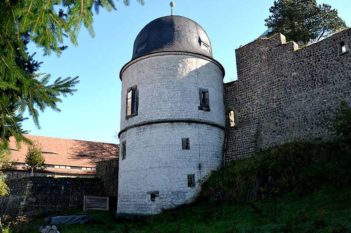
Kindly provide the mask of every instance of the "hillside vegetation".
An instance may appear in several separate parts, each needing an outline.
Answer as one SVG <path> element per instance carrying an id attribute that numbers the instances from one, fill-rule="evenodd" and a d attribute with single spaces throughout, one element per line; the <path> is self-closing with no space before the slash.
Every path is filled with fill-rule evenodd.
<path id="1" fill-rule="evenodd" d="M 299 142 L 291 143 L 260 152 L 252 158 L 237 161 L 226 168 L 214 173 L 204 185 L 200 198 L 202 200 L 208 200 L 220 202 L 248 202 L 277 197 L 283 194 L 292 192 L 301 196 L 310 194 L 326 186 L 331 186 L 337 188 L 341 188 L 350 187 L 351 181 L 351 146 L 343 141 L 335 142 L 323 142 L 319 143 Z"/>

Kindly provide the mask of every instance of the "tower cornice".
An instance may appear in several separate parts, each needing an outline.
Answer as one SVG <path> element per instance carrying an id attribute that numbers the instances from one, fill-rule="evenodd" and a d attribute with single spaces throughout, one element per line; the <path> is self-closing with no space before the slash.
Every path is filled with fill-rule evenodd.
<path id="1" fill-rule="evenodd" d="M 130 129 L 138 127 L 156 124 L 178 123 L 197 124 L 207 125 L 211 126 L 224 130 L 225 128 L 224 126 L 214 122 L 198 119 L 161 119 L 159 120 L 155 120 L 145 121 L 128 126 L 123 129 L 118 133 L 118 137 L 120 137 L 120 135 Z"/>
<path id="2" fill-rule="evenodd" d="M 122 80 L 122 77 L 125 70 L 126 70 L 132 65 L 140 61 L 151 57 L 162 56 L 172 55 L 176 56 L 181 55 L 185 55 L 199 58 L 210 61 L 211 62 L 217 65 L 220 69 L 222 73 L 222 75 L 223 79 L 225 75 L 225 70 L 223 66 L 216 60 L 210 57 L 202 55 L 196 53 L 179 51 L 171 51 L 167 52 L 158 52 L 152 53 L 133 59 L 127 63 L 123 66 L 120 72 L 120 80 Z"/>

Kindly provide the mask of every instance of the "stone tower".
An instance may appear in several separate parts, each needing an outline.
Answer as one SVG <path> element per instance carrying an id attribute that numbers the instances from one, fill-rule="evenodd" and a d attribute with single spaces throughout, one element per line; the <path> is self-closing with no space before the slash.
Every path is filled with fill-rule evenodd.
<path id="1" fill-rule="evenodd" d="M 225 121 L 225 117 L 223 97 L 223 84 L 224 70 L 220 63 L 212 58 L 212 50 L 210 41 L 205 31 L 195 22 L 187 18 L 179 16 L 165 16 L 152 21 L 144 27 L 135 40 L 132 60 L 121 69 L 120 76 L 122 83 L 122 91 L 120 145 L 118 196 L 117 215 L 148 215 L 160 213 L 164 209 L 172 208 L 192 201 L 200 191 L 201 184 L 208 176 L 210 172 L 219 168 L 222 162 Z"/>

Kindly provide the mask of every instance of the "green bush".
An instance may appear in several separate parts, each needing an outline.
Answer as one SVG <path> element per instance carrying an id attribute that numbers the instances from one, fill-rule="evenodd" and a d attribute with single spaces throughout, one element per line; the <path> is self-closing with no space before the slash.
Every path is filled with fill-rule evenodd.
<path id="1" fill-rule="evenodd" d="M 0 148 L 0 196 L 3 196 L 8 194 L 9 190 L 5 182 L 4 177 L 2 171 L 3 170 L 8 167 L 9 161 L 9 154 L 8 150 L 6 150 L 2 148 Z"/>
<path id="2" fill-rule="evenodd" d="M 10 227 L 3 227 L 5 228 L 0 228 L 1 233 L 11 233 L 11 231 Z"/>

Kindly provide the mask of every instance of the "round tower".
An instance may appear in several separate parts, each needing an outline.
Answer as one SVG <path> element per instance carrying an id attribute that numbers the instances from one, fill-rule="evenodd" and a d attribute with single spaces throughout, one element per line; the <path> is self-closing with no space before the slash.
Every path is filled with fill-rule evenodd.
<path id="1" fill-rule="evenodd" d="M 132 59 L 121 69 L 120 76 L 122 87 L 120 146 L 118 188 L 118 198 L 117 215 L 147 215 L 160 213 L 164 209 L 172 208 L 192 201 L 200 191 L 201 184 L 208 176 L 210 172 L 219 168 L 222 160 L 225 120 L 223 96 L 223 84 L 224 70 L 221 64 L 212 58 L 212 50 L 210 41 L 205 31 L 195 22 L 187 18 L 179 16 L 165 16 L 152 21 L 142 29 L 135 40 Z"/>

